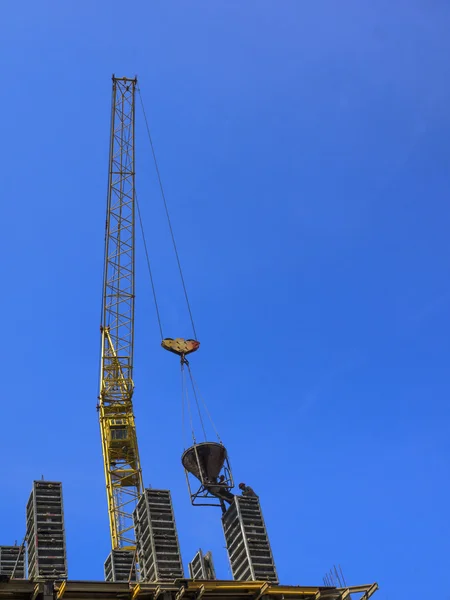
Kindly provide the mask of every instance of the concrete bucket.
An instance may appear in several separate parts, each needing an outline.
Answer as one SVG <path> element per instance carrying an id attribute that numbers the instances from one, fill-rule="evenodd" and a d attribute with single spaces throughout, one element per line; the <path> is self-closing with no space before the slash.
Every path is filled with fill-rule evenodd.
<path id="1" fill-rule="evenodd" d="M 185 469 L 199 480 L 202 484 L 214 483 L 219 475 L 227 457 L 227 452 L 224 446 L 215 442 L 203 442 L 205 443 L 196 444 L 185 451 L 182 456 L 182 463 Z"/>

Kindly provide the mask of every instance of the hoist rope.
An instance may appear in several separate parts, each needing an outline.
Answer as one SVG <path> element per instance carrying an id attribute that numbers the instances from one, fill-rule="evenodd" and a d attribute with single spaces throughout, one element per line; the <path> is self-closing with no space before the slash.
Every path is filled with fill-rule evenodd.
<path id="1" fill-rule="evenodd" d="M 200 399 L 207 417 L 211 424 L 215 434 L 220 443 L 222 442 L 214 423 L 209 412 L 205 401 L 201 395 L 197 384 L 192 374 L 189 363 L 183 356 L 181 361 L 182 405 L 182 431 L 183 443 L 185 446 L 185 404 L 188 414 L 192 437 L 195 445 L 197 443 L 195 435 L 194 422 L 191 405 L 185 369 L 185 365 L 187 368 L 198 415 L 205 441 L 207 440 L 206 430 L 199 399 Z M 163 185 L 148 121 L 140 88 L 137 88 L 141 105 L 156 172 L 159 186 L 176 259 L 183 290 L 194 336 L 197 340 L 197 335 L 190 303 L 174 232 Z M 164 339 L 161 319 L 156 292 L 147 245 L 140 208 L 136 194 L 136 200 L 137 210 L 143 241 L 152 290 L 161 338 Z"/>
<path id="2" fill-rule="evenodd" d="M 156 293 L 152 271 L 149 256 L 143 224 L 140 209 L 136 191 L 135 196 L 138 215 L 144 247 L 151 284 L 153 296 L 157 317 L 161 338 L 164 339 L 162 325 L 158 303 Z"/>
<path id="3" fill-rule="evenodd" d="M 177 262 L 181 280 L 184 293 L 195 339 L 197 339 L 197 336 L 192 313 L 184 277 L 172 225 L 161 177 L 156 156 L 155 150 L 145 109 L 140 88 L 138 87 L 137 89 L 139 96 L 144 118 L 145 123 L 150 144 L 158 181 L 166 215 L 171 236 L 174 250 Z"/>

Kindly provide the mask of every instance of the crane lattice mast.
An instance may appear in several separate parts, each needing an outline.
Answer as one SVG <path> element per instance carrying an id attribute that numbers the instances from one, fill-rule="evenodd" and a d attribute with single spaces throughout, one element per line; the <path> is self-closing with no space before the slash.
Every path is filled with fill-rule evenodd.
<path id="1" fill-rule="evenodd" d="M 113 77 L 113 86 L 105 247 L 101 336 L 101 371 L 100 375 L 99 414 L 111 536 L 113 550 L 131 550 L 135 548 L 135 538 L 132 514 L 143 489 L 142 478 L 132 401 L 134 385 L 133 380 L 134 316 L 135 286 L 134 276 L 135 264 L 135 95 L 137 79 Z"/>

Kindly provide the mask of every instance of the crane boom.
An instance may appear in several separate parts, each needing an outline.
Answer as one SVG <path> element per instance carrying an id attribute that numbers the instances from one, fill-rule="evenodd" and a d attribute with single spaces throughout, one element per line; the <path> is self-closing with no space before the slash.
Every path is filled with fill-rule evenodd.
<path id="1" fill-rule="evenodd" d="M 104 265 L 101 336 L 101 357 L 99 402 L 98 406 L 105 474 L 110 528 L 113 550 L 131 550 L 135 548 L 135 538 L 132 514 L 143 489 L 142 478 L 132 401 L 134 385 L 133 380 L 134 318 L 135 284 L 134 280 L 135 254 L 135 101 L 136 79 L 113 77 L 112 106 Z"/>

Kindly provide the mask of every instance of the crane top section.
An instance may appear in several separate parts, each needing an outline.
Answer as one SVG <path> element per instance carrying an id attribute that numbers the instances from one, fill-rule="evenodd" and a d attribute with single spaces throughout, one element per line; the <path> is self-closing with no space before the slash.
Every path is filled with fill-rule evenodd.
<path id="1" fill-rule="evenodd" d="M 133 77 L 135 78 L 121 77 L 116 77 L 113 73 L 112 78 L 113 84 L 118 81 L 134 83 L 136 86 L 137 84 L 137 76 Z"/>
<path id="2" fill-rule="evenodd" d="M 134 276 L 135 254 L 135 159 L 134 142 L 135 120 L 135 91 L 137 80 L 124 78 L 119 79 L 113 78 L 113 87 L 108 194 L 107 204 L 106 239 L 103 290 L 103 304 L 102 327 L 109 327 L 109 334 L 118 357 L 128 357 L 131 369 L 133 361 L 134 331 L 134 308 L 135 286 Z"/>

